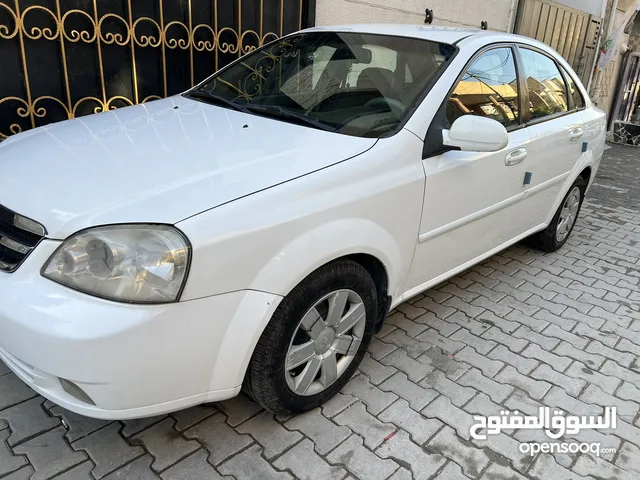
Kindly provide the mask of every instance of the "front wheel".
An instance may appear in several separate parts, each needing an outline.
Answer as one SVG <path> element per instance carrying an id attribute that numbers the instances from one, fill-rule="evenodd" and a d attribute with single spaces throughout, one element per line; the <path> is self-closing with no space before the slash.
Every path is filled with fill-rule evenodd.
<path id="1" fill-rule="evenodd" d="M 575 225 L 583 201 L 587 183 L 583 177 L 578 177 L 563 200 L 560 206 L 548 227 L 544 230 L 530 237 L 529 242 L 533 247 L 546 252 L 552 252 L 558 250 L 565 244 L 571 233 Z"/>
<path id="2" fill-rule="evenodd" d="M 372 337 L 377 313 L 377 296 L 375 284 L 366 270 L 356 262 L 349 260 L 339 260 L 324 266 L 312 273 L 287 296 L 282 301 L 259 340 L 249 365 L 243 388 L 253 398 L 273 413 L 296 413 L 306 411 L 320 405 L 338 393 L 349 380 L 362 360 Z"/>

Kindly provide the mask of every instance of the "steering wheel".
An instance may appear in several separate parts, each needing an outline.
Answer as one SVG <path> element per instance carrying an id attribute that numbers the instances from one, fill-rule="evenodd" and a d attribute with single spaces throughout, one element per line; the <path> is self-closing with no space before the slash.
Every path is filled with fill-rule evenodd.
<path id="1" fill-rule="evenodd" d="M 398 100 L 393 98 L 383 97 L 377 97 L 367 102 L 364 106 L 376 109 L 390 108 L 391 110 L 397 118 L 401 118 L 404 114 L 406 107 L 403 103 Z"/>

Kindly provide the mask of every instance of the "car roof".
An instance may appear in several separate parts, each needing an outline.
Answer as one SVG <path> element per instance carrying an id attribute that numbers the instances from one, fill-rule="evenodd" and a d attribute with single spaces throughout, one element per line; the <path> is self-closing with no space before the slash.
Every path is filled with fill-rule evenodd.
<path id="1" fill-rule="evenodd" d="M 328 31 L 365 33 L 418 38 L 450 44 L 455 44 L 465 39 L 472 37 L 481 37 L 489 43 L 494 39 L 500 41 L 505 41 L 505 36 L 511 41 L 519 41 L 533 44 L 538 43 L 529 38 L 502 32 L 468 28 L 433 26 L 414 24 L 354 24 L 350 25 L 346 25 L 315 27 L 310 28 L 304 31 Z"/>

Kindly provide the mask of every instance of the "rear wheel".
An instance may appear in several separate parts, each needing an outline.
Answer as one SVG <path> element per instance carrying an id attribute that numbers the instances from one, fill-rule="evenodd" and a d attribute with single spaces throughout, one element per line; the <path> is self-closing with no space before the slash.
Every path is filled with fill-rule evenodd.
<path id="1" fill-rule="evenodd" d="M 563 200 L 561 204 L 548 227 L 544 230 L 530 237 L 529 242 L 533 247 L 546 252 L 552 252 L 558 250 L 565 244 L 571 233 L 577 220 L 584 197 L 587 183 L 583 177 L 578 177 Z"/>
<path id="2" fill-rule="evenodd" d="M 366 270 L 356 262 L 349 260 L 339 260 L 324 266 L 314 272 L 285 297 L 259 340 L 251 360 L 243 387 L 246 392 L 267 409 L 276 413 L 296 413 L 311 409 L 323 403 L 335 395 L 349 380 L 360 363 L 369 345 L 377 316 L 377 296 L 375 284 Z"/>

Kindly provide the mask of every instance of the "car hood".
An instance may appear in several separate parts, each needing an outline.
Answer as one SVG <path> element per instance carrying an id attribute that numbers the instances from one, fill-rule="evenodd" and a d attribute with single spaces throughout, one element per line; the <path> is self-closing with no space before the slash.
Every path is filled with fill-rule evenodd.
<path id="1" fill-rule="evenodd" d="M 77 231 L 91 226 L 127 222 L 172 223 L 241 197 L 329 166 L 359 154 L 373 146 L 376 140 L 342 135 L 197 102 L 180 96 L 174 97 L 45 126 L 16 135 L 0 143 L 0 204 L 41 223 L 47 228 L 49 237 L 62 239 Z"/>

